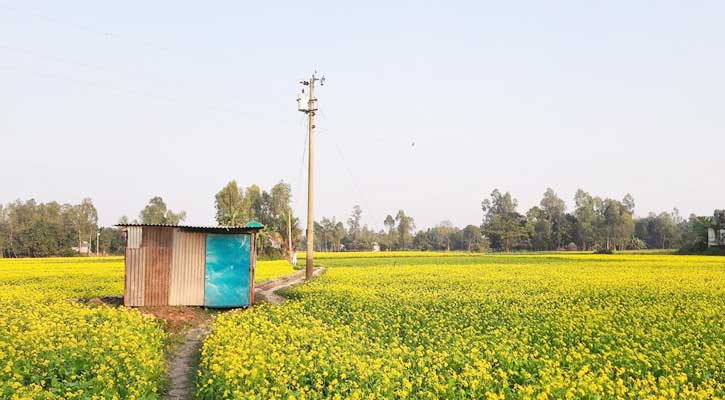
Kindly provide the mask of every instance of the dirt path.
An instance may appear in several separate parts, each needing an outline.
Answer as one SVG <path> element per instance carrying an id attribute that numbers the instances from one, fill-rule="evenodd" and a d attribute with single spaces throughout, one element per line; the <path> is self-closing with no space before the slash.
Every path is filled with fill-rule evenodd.
<path id="1" fill-rule="evenodd" d="M 169 390 L 162 398 L 166 400 L 186 400 L 193 399 L 194 385 L 194 374 L 199 361 L 200 350 L 205 336 L 208 334 L 211 324 L 211 318 L 203 322 L 199 325 L 188 330 L 183 338 L 183 342 L 174 349 L 173 353 L 173 357 L 169 366 L 167 374 L 169 381 Z"/>
<path id="2" fill-rule="evenodd" d="M 281 289 L 285 288 L 304 282 L 305 274 L 304 270 L 280 278 L 265 282 L 255 287 L 255 303 L 266 302 L 273 304 L 280 305 L 286 300 L 275 292 Z M 313 277 L 317 277 L 325 271 L 324 267 L 316 267 L 313 272 Z"/>
<path id="3" fill-rule="evenodd" d="M 187 331 L 181 339 L 181 343 L 172 350 L 172 355 L 167 374 L 169 382 L 169 390 L 162 398 L 166 400 L 189 400 L 193 399 L 195 373 L 199 361 L 200 351 L 204 338 L 209 332 L 213 318 L 209 317 L 201 320 Z M 268 281 L 256 286 L 255 291 L 256 302 L 265 301 L 274 304 L 284 304 L 284 298 L 275 293 L 277 290 L 295 285 L 304 282 L 304 270 L 274 280 Z M 314 270 L 313 276 L 319 276 L 325 269 L 319 267 Z"/>

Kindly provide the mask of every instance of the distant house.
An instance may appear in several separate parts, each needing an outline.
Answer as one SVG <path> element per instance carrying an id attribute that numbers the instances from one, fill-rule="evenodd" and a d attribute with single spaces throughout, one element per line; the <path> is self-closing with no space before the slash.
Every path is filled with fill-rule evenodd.
<path id="1" fill-rule="evenodd" d="M 712 228 L 708 228 L 708 247 L 712 247 L 725 246 L 725 228 L 716 228 L 718 227 Z"/>
<path id="2" fill-rule="evenodd" d="M 80 247 L 75 246 L 71 247 L 72 250 L 80 254 L 90 254 L 90 246 L 88 241 L 83 241 Z"/>
<path id="3" fill-rule="evenodd" d="M 712 227 L 708 228 L 708 247 L 725 247 L 725 210 L 715 210 L 714 214 L 713 225 Z"/>
<path id="4" fill-rule="evenodd" d="M 380 250 L 380 246 L 377 242 L 373 242 L 372 245 L 372 251 L 375 252 L 379 252 Z"/>

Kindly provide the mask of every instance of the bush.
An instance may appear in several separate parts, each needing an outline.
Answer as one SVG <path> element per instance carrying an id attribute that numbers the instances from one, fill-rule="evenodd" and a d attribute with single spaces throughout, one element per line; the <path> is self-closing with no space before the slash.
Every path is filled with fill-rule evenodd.
<path id="1" fill-rule="evenodd" d="M 278 248 L 270 247 L 266 247 L 262 253 L 257 255 L 257 260 L 268 261 L 282 260 L 286 258 L 285 257 L 283 250 Z"/>
<path id="2" fill-rule="evenodd" d="M 626 249 L 629 250 L 642 250 L 647 249 L 647 245 L 642 239 L 633 236 L 627 241 L 626 245 Z"/>
<path id="3" fill-rule="evenodd" d="M 576 251 L 578 250 L 578 246 L 573 242 L 571 242 L 567 245 L 566 245 L 564 249 L 567 251 Z"/>

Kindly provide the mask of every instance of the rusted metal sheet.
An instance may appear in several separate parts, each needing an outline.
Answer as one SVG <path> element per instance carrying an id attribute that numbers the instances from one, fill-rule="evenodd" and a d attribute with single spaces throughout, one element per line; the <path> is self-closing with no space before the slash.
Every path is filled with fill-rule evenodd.
<path id="1" fill-rule="evenodd" d="M 144 250 L 136 248 L 127 248 L 125 260 L 124 306 L 144 306 L 144 301 L 145 275 Z"/>
<path id="2" fill-rule="evenodd" d="M 162 227 L 143 227 L 141 247 L 146 248 L 172 248 L 174 228 Z"/>
<path id="3" fill-rule="evenodd" d="M 199 232 L 192 232 L 176 231 L 174 234 L 172 263 L 170 275 L 169 305 L 185 305 L 200 306 L 204 305 L 205 251 L 205 233 Z"/>
<path id="4" fill-rule="evenodd" d="M 144 259 L 144 306 L 157 306 L 168 305 L 169 301 L 169 291 L 172 250 L 171 248 L 155 247 L 142 248 Z M 146 240 L 146 231 L 144 228 L 144 240 Z"/>
<path id="5" fill-rule="evenodd" d="M 126 228 L 127 230 L 127 248 L 137 249 L 141 246 L 142 238 L 142 234 L 143 228 L 139 226 L 130 226 Z"/>

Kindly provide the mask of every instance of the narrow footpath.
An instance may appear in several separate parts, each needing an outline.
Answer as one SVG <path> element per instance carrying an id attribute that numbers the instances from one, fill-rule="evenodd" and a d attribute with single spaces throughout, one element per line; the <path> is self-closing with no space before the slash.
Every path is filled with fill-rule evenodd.
<path id="1" fill-rule="evenodd" d="M 212 319 L 211 317 L 201 321 L 198 325 L 192 327 L 186 331 L 181 343 L 172 350 L 171 360 L 167 374 L 169 385 L 169 391 L 163 396 L 163 400 L 190 400 L 194 398 L 194 375 L 198 366 L 201 348 L 204 338 L 208 334 L 211 327 Z M 304 270 L 256 285 L 255 290 L 255 304 L 265 302 L 277 305 L 282 305 L 286 299 L 275 292 L 281 289 L 296 285 L 304 282 L 305 274 Z M 313 272 L 313 277 L 317 277 L 324 272 L 324 268 L 318 267 Z"/>
<path id="2" fill-rule="evenodd" d="M 171 400 L 189 400 L 194 398 L 194 374 L 199 361 L 200 351 L 204 338 L 208 334 L 211 324 L 211 317 L 199 325 L 188 330 L 183 338 L 183 342 L 174 349 L 172 359 L 167 374 L 169 385 L 169 389 L 162 399 Z"/>
<path id="3" fill-rule="evenodd" d="M 255 286 L 255 303 L 267 302 L 272 304 L 279 305 L 284 304 L 285 299 L 276 293 L 278 290 L 299 284 L 305 281 L 305 271 L 303 270 L 295 273 L 278 278 L 273 280 L 267 281 Z M 318 276 L 324 272 L 324 267 L 316 267 L 313 271 L 313 278 Z"/>

